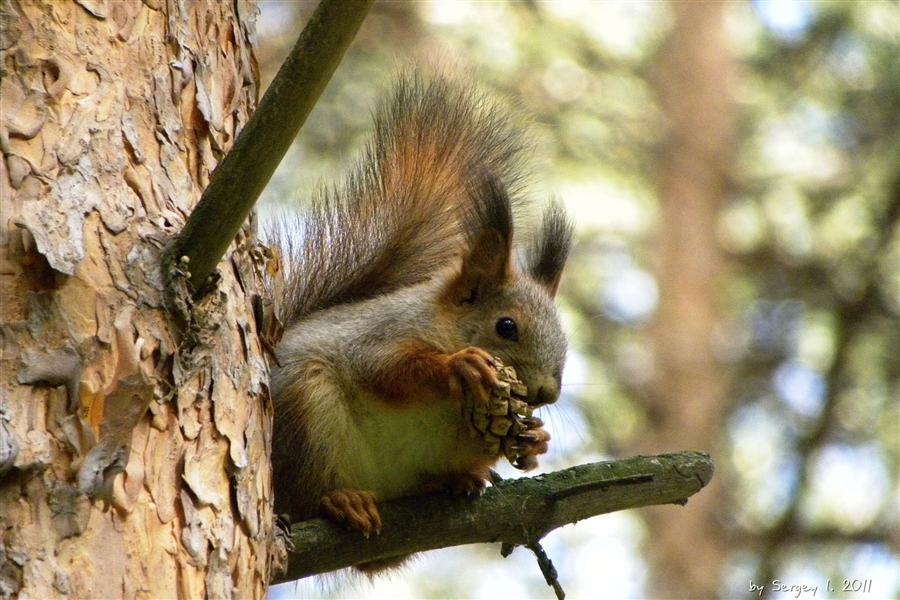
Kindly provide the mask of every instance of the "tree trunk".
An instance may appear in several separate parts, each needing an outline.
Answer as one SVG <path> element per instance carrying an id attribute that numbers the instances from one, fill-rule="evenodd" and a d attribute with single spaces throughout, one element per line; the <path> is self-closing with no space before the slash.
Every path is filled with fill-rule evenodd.
<path id="1" fill-rule="evenodd" d="M 2 328 L 0 370 L 0 596 L 152 597 L 263 596 L 269 579 L 273 519 L 269 455 L 271 420 L 266 364 L 259 345 L 252 307 L 258 296 L 256 237 L 247 229 L 220 265 L 221 279 L 200 304 L 178 316 L 169 308 L 162 256 L 256 103 L 257 75 L 252 49 L 256 8 L 252 2 L 185 2 L 177 0 L 0 0 L 2 79 L 0 278 Z"/>
<path id="2" fill-rule="evenodd" d="M 661 105 L 671 124 L 658 164 L 660 215 L 657 272 L 661 299 L 653 331 L 656 373 L 645 395 L 649 427 L 636 451 L 653 453 L 688 448 L 709 452 L 717 461 L 729 382 L 726 366 L 718 359 L 715 346 L 722 325 L 719 311 L 723 258 L 715 239 L 716 216 L 725 198 L 733 140 L 729 87 L 734 75 L 723 32 L 723 2 L 692 3 L 670 2 L 675 21 L 670 37 L 661 49 L 654 69 L 654 84 Z M 713 598 L 722 594 L 721 573 L 726 554 L 725 534 L 718 517 L 725 482 L 721 473 L 704 492 L 691 499 L 685 511 L 647 508 L 650 567 L 649 594 L 657 598 Z"/>

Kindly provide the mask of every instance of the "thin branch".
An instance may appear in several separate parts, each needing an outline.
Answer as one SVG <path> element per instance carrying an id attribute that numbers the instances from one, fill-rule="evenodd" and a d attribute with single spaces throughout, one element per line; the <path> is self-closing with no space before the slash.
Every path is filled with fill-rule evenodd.
<path id="1" fill-rule="evenodd" d="M 232 148 L 215 170 L 207 187 L 174 245 L 171 256 L 176 262 L 187 256 L 191 282 L 196 290 L 215 269 L 320 96 L 368 12 L 373 0 L 322 0 L 262 99 L 257 109 L 241 132 Z"/>
<path id="2" fill-rule="evenodd" d="M 295 548 L 286 571 L 274 581 L 287 581 L 340 569 L 364 562 L 446 547 L 475 543 L 534 544 L 553 529 L 594 516 L 625 509 L 668 503 L 683 504 L 710 481 L 714 465 L 707 453 L 683 452 L 585 465 L 543 475 L 501 481 L 479 497 L 440 495 L 406 498 L 379 505 L 384 526 L 380 534 L 369 539 L 323 519 L 306 521 L 292 526 L 292 540 Z"/>
<path id="3" fill-rule="evenodd" d="M 565 593 L 558 579 L 558 574 L 552 563 L 540 543 L 535 543 L 526 545 L 536 556 L 539 566 L 547 584 L 553 589 L 558 600 L 565 600 Z"/>

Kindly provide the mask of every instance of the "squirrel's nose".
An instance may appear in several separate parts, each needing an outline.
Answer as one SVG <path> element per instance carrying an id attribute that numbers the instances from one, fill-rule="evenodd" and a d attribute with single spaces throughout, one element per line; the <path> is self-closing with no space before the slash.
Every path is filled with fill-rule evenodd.
<path id="1" fill-rule="evenodd" d="M 552 404 L 559 398 L 559 387 L 553 387 L 543 386 L 538 389 L 537 396 L 538 404 L 544 405 L 545 404 Z"/>
<path id="2" fill-rule="evenodd" d="M 536 391 L 529 399 L 529 404 L 536 406 L 551 404 L 558 400 L 560 393 L 560 385 L 558 381 L 554 380 L 548 380 L 538 385 Z"/>

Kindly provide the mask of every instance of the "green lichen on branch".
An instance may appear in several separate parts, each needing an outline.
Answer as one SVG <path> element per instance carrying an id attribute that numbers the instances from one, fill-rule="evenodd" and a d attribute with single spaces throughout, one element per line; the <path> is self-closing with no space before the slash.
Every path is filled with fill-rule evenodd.
<path id="1" fill-rule="evenodd" d="M 661 504 L 683 504 L 711 480 L 714 465 L 707 454 L 698 452 L 681 452 L 582 465 L 560 471 L 526 478 L 505 480 L 495 485 L 480 497 L 437 495 L 401 499 L 379 505 L 383 524 L 381 534 L 368 538 L 320 518 L 296 524 L 291 529 L 294 548 L 287 571 L 278 577 L 277 581 L 293 580 L 383 558 L 472 543 L 534 544 L 553 529 L 594 516 L 631 508 Z"/>

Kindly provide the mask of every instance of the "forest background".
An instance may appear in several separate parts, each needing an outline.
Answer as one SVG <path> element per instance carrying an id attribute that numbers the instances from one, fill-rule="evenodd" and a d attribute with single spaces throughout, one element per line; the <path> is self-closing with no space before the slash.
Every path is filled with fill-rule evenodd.
<path id="1" fill-rule="evenodd" d="M 717 469 L 712 485 L 682 507 L 659 507 L 609 515 L 555 531 L 543 542 L 570 597 L 784 597 L 774 584 L 817 587 L 816 598 L 899 597 L 900 491 L 900 60 L 900 4 L 895 1 L 839 2 L 446 2 L 378 2 L 262 200 L 263 221 L 274 207 L 304 201 L 321 182 L 339 179 L 370 131 L 372 110 L 399 69 L 427 56 L 473 71 L 483 85 L 533 116 L 535 197 L 561 196 L 577 222 L 577 245 L 563 281 L 562 306 L 572 344 L 560 403 L 542 412 L 554 439 L 542 470 L 641 453 L 698 450 L 711 452 Z M 470 597 L 551 597 L 532 556 L 521 550 L 502 560 L 497 547 L 481 546 L 431 552 L 391 579 L 278 585 L 269 596 Z M 264 90 L 317 3 L 262 0 L 256 21 Z"/>

